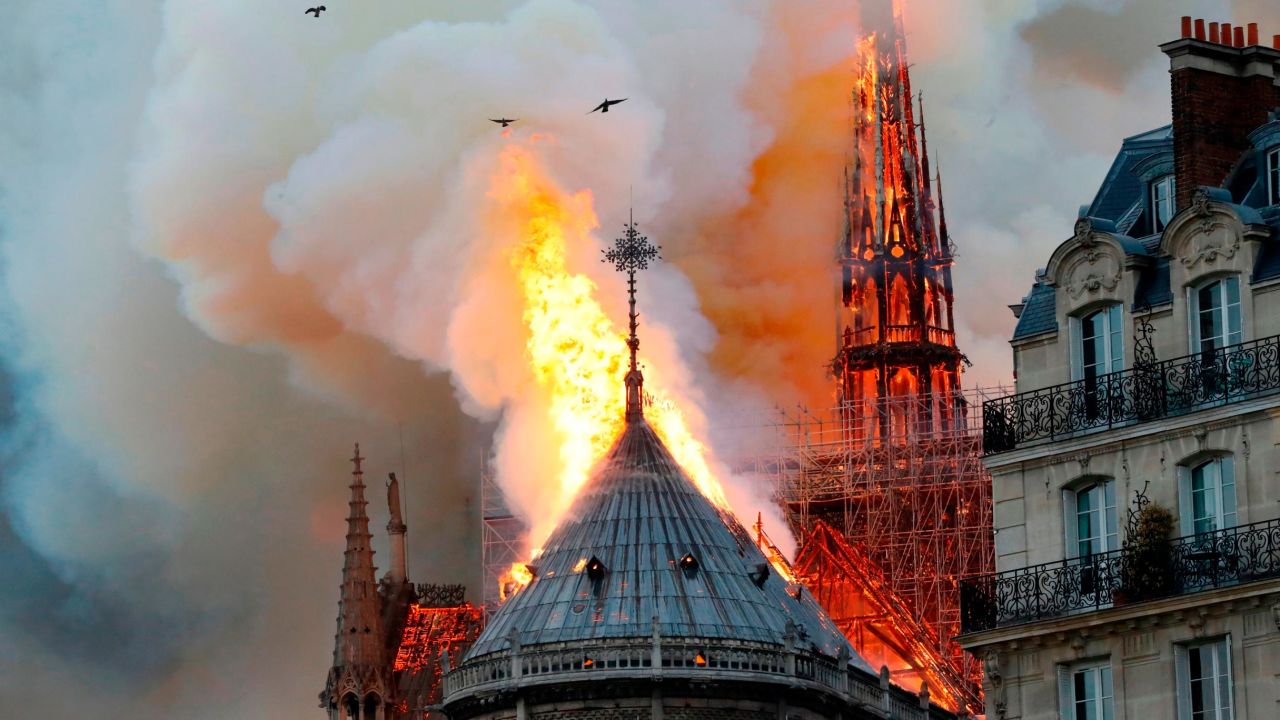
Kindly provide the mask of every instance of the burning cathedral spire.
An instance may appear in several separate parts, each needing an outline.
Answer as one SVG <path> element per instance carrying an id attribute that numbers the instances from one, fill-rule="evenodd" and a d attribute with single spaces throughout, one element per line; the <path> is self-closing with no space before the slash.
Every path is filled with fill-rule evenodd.
<path id="1" fill-rule="evenodd" d="M 919 429 L 945 429 L 957 419 L 950 402 L 936 402 L 923 413 L 903 410 L 916 397 L 949 398 L 958 389 L 961 354 L 955 345 L 951 272 L 953 248 L 947 235 L 939 176 L 936 203 L 924 122 L 923 99 L 912 96 L 900 3 L 868 3 L 864 10 L 865 34 L 858 47 L 858 73 L 853 94 L 853 142 L 844 180 L 845 220 L 839 251 L 842 276 L 839 351 L 833 363 L 840 399 L 848 412 L 863 413 L 870 422 L 861 423 L 875 439 L 900 438 Z"/>

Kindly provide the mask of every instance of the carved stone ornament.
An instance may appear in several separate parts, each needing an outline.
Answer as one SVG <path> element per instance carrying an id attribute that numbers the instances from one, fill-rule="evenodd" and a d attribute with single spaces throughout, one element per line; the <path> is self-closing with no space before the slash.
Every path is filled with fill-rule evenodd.
<path id="1" fill-rule="evenodd" d="M 1210 199 L 1207 191 L 1202 188 L 1195 191 L 1190 208 L 1193 216 L 1198 220 L 1197 231 L 1191 245 L 1180 259 L 1181 265 L 1191 269 L 1200 263 L 1213 264 L 1220 259 L 1227 260 L 1233 258 L 1240 247 L 1240 238 L 1223 223 L 1215 220 L 1214 215 L 1209 205 Z"/>
<path id="2" fill-rule="evenodd" d="M 1091 248 L 1096 245 L 1096 241 L 1093 236 L 1093 228 L 1091 220 L 1087 217 L 1082 217 L 1077 220 L 1074 227 L 1074 234 L 1072 239 L 1078 244 L 1086 248 Z"/>
<path id="3" fill-rule="evenodd" d="M 1096 294 L 1103 291 L 1109 292 L 1116 289 L 1121 279 L 1120 265 L 1111 254 L 1094 247 L 1088 247 L 1081 255 L 1080 259 L 1071 265 L 1067 274 L 1065 288 L 1072 299 L 1076 301 L 1086 295 Z"/>
<path id="4" fill-rule="evenodd" d="M 984 671 L 990 691 L 989 698 L 992 704 L 996 720 L 1005 720 L 1007 712 L 1007 702 L 1003 678 L 1000 670 L 999 653 L 993 648 L 987 651 L 984 657 Z"/>

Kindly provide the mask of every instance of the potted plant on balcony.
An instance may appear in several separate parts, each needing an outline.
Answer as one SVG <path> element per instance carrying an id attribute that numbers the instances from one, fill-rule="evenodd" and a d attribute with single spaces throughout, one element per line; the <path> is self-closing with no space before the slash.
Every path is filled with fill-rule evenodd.
<path id="1" fill-rule="evenodd" d="M 1173 587 L 1173 550 L 1172 541 L 1176 520 L 1171 510 L 1147 499 L 1144 491 L 1135 491 L 1134 507 L 1129 510 L 1127 533 L 1123 548 L 1120 586 L 1113 599 L 1116 605 L 1161 597 L 1171 594 Z"/>

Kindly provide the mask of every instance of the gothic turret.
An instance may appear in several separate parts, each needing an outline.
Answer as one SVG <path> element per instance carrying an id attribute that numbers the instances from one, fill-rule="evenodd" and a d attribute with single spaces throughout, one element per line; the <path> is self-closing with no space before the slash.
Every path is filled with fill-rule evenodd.
<path id="1" fill-rule="evenodd" d="M 321 699 L 322 707 L 328 708 L 331 720 L 384 720 L 384 704 L 390 691 L 382 601 L 376 579 L 368 517 L 361 454 L 357 443 L 352 459 L 353 468 L 342 579 L 333 663 Z"/>

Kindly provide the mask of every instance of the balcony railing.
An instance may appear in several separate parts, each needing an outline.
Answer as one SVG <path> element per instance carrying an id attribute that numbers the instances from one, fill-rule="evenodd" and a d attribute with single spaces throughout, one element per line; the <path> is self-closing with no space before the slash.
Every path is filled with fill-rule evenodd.
<path id="1" fill-rule="evenodd" d="M 984 402 L 984 453 L 991 454 L 1006 452 L 1035 441 L 1061 439 L 1093 431 L 1178 415 L 1213 406 L 1228 404 L 1280 392 L 1280 336 L 1275 336 L 1082 380 Z"/>
<path id="2" fill-rule="evenodd" d="M 1153 567 L 1152 554 L 1122 550 L 1028 567 L 964 581 L 960 588 L 962 632 L 974 632 L 1212 589 L 1252 581 L 1280 577 L 1280 519 L 1170 540 L 1167 554 L 1158 554 L 1169 567 Z"/>

